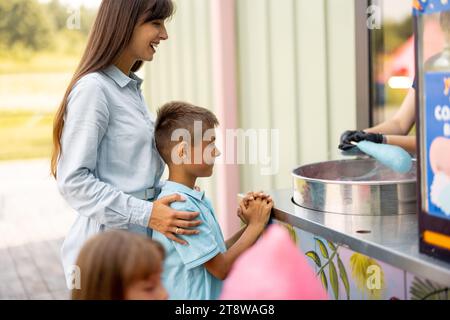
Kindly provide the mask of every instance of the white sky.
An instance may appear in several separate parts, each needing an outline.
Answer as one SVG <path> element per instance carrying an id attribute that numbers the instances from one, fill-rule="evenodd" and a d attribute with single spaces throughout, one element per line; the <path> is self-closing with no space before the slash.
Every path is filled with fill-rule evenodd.
<path id="1" fill-rule="evenodd" d="M 69 4 L 72 7 L 78 7 L 82 5 L 83 5 L 86 7 L 95 8 L 99 6 L 101 2 L 101 0 L 60 0 L 61 3 Z M 47 3 L 51 1 L 49 0 L 39 0 L 39 2 L 43 3 Z"/>

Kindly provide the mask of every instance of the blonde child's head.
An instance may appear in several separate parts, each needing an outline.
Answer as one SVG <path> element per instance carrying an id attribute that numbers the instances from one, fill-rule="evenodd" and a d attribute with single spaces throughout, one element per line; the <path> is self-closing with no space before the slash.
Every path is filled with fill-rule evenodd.
<path id="1" fill-rule="evenodd" d="M 77 259 L 77 267 L 79 267 L 81 289 L 72 289 L 72 300 L 160 300 L 167 299 L 167 293 L 161 282 L 162 265 L 164 257 L 164 250 L 161 245 L 146 237 L 123 231 L 111 231 L 94 236 L 84 245 Z"/>

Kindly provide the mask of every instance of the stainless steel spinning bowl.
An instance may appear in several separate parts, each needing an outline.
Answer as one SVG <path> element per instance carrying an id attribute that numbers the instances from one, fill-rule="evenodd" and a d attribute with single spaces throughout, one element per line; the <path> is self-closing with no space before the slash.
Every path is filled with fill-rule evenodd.
<path id="1" fill-rule="evenodd" d="M 294 184 L 294 200 L 297 205 L 313 210 L 340 214 L 357 215 L 387 215 L 410 214 L 416 213 L 416 165 L 414 161 L 412 170 L 406 174 L 399 174 L 371 159 L 354 159 L 325 162 L 303 166 L 293 170 Z"/>

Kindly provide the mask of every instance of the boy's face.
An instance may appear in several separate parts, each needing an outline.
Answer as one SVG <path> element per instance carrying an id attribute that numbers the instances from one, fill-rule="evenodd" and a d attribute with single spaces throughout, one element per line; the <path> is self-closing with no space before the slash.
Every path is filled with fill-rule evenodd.
<path id="1" fill-rule="evenodd" d="M 194 143 L 190 146 L 185 146 L 190 149 L 190 154 L 183 163 L 183 167 L 191 176 L 200 177 L 210 177 L 213 173 L 215 159 L 221 155 L 220 151 L 218 149 L 215 144 L 216 138 L 215 129 L 207 129 L 203 135 L 202 141 Z"/>

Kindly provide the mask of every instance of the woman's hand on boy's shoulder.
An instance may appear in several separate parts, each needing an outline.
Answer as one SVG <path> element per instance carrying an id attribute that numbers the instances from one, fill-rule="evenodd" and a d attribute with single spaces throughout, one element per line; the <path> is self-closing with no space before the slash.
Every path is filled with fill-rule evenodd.
<path id="1" fill-rule="evenodd" d="M 191 229 L 198 227 L 202 222 L 201 220 L 193 220 L 198 217 L 200 213 L 198 212 L 177 211 L 170 207 L 171 203 L 185 201 L 184 197 L 179 194 L 175 194 L 164 197 L 153 202 L 153 208 L 149 224 L 149 228 L 157 231 L 174 241 L 183 245 L 187 245 L 187 242 L 177 237 L 180 235 L 195 235 L 199 234 L 199 230 Z"/>

